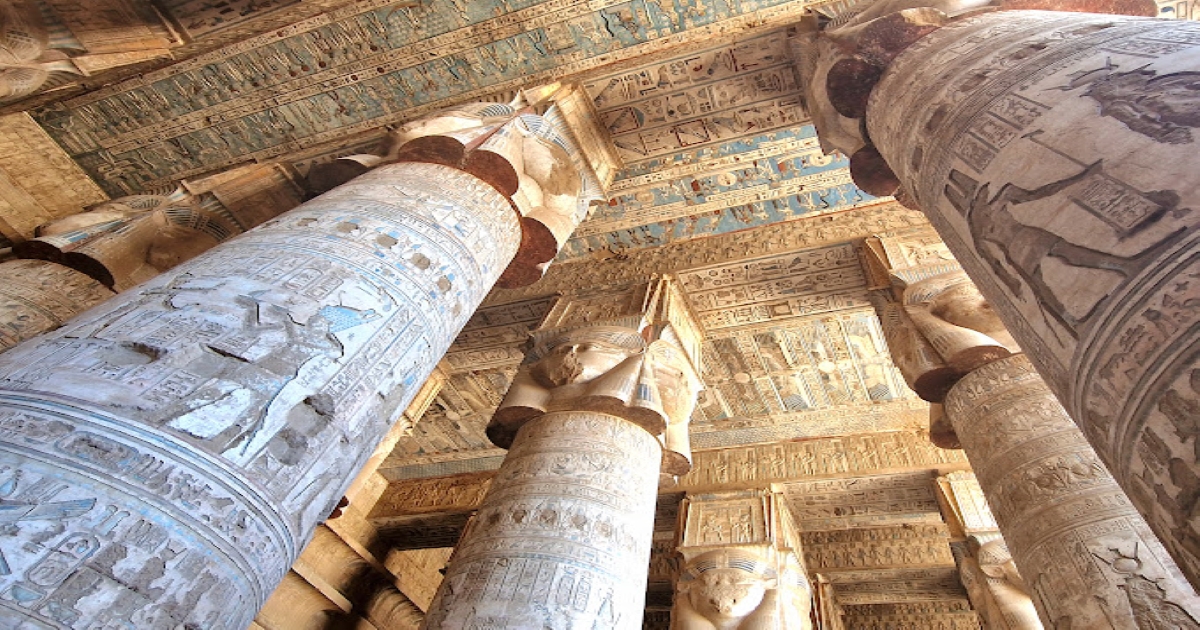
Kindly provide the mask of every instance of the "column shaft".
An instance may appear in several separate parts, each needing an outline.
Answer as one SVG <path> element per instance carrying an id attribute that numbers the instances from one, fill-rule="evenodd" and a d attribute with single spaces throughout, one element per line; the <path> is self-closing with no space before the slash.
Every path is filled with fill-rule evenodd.
<path id="1" fill-rule="evenodd" d="M 179 623 L 211 629 L 244 629 L 395 418 L 404 409 L 520 244 L 519 224 L 508 200 L 481 180 L 449 166 L 404 162 L 379 168 L 107 302 L 59 329 L 0 356 L 0 496 L 5 507 L 0 551 L 0 616 L 31 626 L 175 628 Z"/>
<path id="2" fill-rule="evenodd" d="M 1047 628 L 1131 629 L 1138 628 L 1200 628 L 1196 620 L 1197 598 L 1162 547 L 1024 355 L 1016 355 L 976 369 L 957 383 L 946 398 L 946 411 L 970 461 L 1039 614 Z"/>
<path id="3" fill-rule="evenodd" d="M 870 97 L 866 118 L 871 140 L 976 283 L 1194 585 L 1200 585 L 1200 471 L 1198 467 L 1200 399 L 1200 212 L 1200 170 L 1191 167 L 1200 137 L 1200 92 L 1194 87 L 1200 68 L 1200 24 L 1114 16 L 1001 10 L 956 20 L 922 37 L 892 60 Z"/>
<path id="4" fill-rule="evenodd" d="M 662 446 L 647 430 L 617 416 L 589 411 L 561 411 L 548 413 L 526 423 L 519 431 L 490 491 L 453 555 L 442 586 L 431 606 L 424 628 L 438 629 L 481 627 L 515 630 L 533 628 L 587 628 L 630 629 L 641 628 Z"/>
<path id="5" fill-rule="evenodd" d="M 114 293 L 93 279 L 77 271 L 55 263 L 38 260 L 18 260 L 0 263 L 0 352 L 41 333 L 61 326 L 64 322 L 111 297 Z"/>

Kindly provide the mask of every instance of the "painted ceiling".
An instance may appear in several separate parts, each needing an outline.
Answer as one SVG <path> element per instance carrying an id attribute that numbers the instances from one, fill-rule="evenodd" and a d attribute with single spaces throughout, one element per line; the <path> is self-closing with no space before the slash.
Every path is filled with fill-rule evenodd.
<path id="1" fill-rule="evenodd" d="M 818 5 L 831 15 L 857 2 L 758 0 L 323 0 L 335 9 L 93 92 L 36 107 L 30 115 L 106 193 L 116 197 L 253 160 L 282 160 L 304 168 L 315 161 L 372 148 L 384 127 L 448 105 L 471 100 L 507 99 L 514 89 L 566 78 L 578 81 L 592 100 L 600 125 L 623 163 L 605 204 L 597 206 L 561 252 L 557 266 L 616 264 L 644 253 L 675 251 L 692 241 L 811 220 L 813 234 L 829 228 L 817 223 L 880 203 L 851 184 L 844 156 L 822 154 L 804 110 L 785 26 Z M 693 448 L 754 447 L 880 431 L 911 433 L 927 421 L 927 407 L 908 390 L 887 353 L 854 237 L 760 255 L 744 251 L 675 268 L 683 294 L 705 329 L 701 370 L 706 387 L 692 420 Z M 808 563 L 833 577 L 845 602 L 878 617 L 891 614 L 884 606 L 962 599 L 929 474 L 910 471 L 785 484 L 785 497 L 807 535 Z M 411 479 L 496 469 L 505 452 L 490 445 L 483 430 L 523 360 L 521 345 L 554 305 L 556 290 L 531 288 L 522 302 L 494 303 L 473 316 L 443 364 L 449 380 L 429 410 L 380 469 L 390 479 Z M 231 36 L 253 20 L 315 4 L 306 0 L 159 0 L 195 41 Z M 941 550 L 924 556 L 901 557 L 901 537 L 920 539 L 916 547 Z M 868 550 L 851 560 L 849 548 Z"/>
<path id="2" fill-rule="evenodd" d="M 702 376 L 706 387 L 691 423 L 692 445 L 698 449 L 877 430 L 913 428 L 925 420 L 925 407 L 905 385 L 889 356 L 878 319 L 868 298 L 867 280 L 854 243 L 840 244 L 695 268 L 677 274 L 685 297 L 704 329 Z M 411 436 L 402 439 L 384 467 L 384 474 L 394 479 L 495 469 L 504 453 L 490 444 L 483 431 L 523 358 L 521 345 L 554 305 L 554 296 L 485 308 L 472 318 L 446 358 L 449 381 Z"/>
<path id="3" fill-rule="evenodd" d="M 460 101 L 508 98 L 514 89 L 565 78 L 579 82 L 593 99 L 600 123 L 624 164 L 607 204 L 599 207 L 565 247 L 560 262 L 590 256 L 608 256 L 853 207 L 875 201 L 850 183 L 843 157 L 822 155 L 806 119 L 785 26 L 811 7 L 836 5 L 826 0 L 636 0 L 629 2 L 570 0 L 437 0 L 344 2 L 325 0 L 331 11 L 84 94 L 33 108 L 30 115 L 109 196 L 130 194 L 253 160 L 283 160 L 305 169 L 314 159 L 373 149 L 384 127 Z M 163 6 L 196 43 L 229 35 L 258 18 L 300 11 L 309 4 L 285 0 L 169 0 Z"/>
<path id="4" fill-rule="evenodd" d="M 36 120 L 112 196 L 253 160 L 273 159 L 408 119 L 450 103 L 479 99 L 509 89 L 575 76 L 705 37 L 728 38 L 748 27 L 793 22 L 810 3 L 781 0 L 542 0 L 425 0 L 421 1 L 367 0 L 235 44 L 32 112 Z M 210 2 L 175 2 L 177 11 L 196 10 L 202 17 L 213 13 Z M 204 18 L 180 19 L 203 32 Z M 787 85 L 767 86 L 783 95 Z"/>

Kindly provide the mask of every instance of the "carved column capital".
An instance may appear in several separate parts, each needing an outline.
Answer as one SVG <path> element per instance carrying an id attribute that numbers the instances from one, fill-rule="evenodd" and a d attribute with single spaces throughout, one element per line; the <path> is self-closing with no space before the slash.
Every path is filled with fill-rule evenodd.
<path id="1" fill-rule="evenodd" d="M 402 162 L 426 162 L 454 167 L 485 181 L 507 198 L 522 223 L 522 246 L 496 285 L 505 288 L 525 287 L 541 278 L 548 266 L 595 201 L 603 198 L 602 182 L 583 153 L 557 105 L 478 102 L 460 105 L 404 124 L 389 133 L 378 154 L 352 155 L 312 169 L 307 178 L 313 192 L 324 192 L 381 165 Z"/>
<path id="2" fill-rule="evenodd" d="M 900 302 L 887 302 L 883 307 L 883 323 L 894 360 L 909 384 L 923 399 L 939 404 L 956 382 L 975 369 L 993 361 L 1010 356 L 1020 350 L 986 300 L 964 272 L 956 271 L 922 279 L 904 286 Z"/>
<path id="3" fill-rule="evenodd" d="M 699 330 L 671 278 L 661 278 L 612 294 L 591 295 L 586 293 L 563 297 L 547 316 L 543 326 L 532 334 L 532 348 L 486 430 L 493 444 L 507 449 L 520 427 L 539 416 L 558 411 L 593 411 L 620 417 L 656 435 L 664 445 L 663 474 L 680 476 L 691 470 L 691 451 L 687 429 L 702 383 L 694 364 L 699 358 Z"/>
<path id="4" fill-rule="evenodd" d="M 811 628 L 810 615 L 813 592 L 800 556 L 798 535 L 780 495 L 769 491 L 753 490 L 689 496 L 684 502 L 685 526 L 679 551 L 687 561 L 677 582 L 672 628 L 679 630 L 751 629 L 776 630 L 806 630 Z"/>
<path id="5" fill-rule="evenodd" d="M 227 240 L 300 205 L 305 195 L 291 166 L 270 163 L 248 165 L 194 181 L 183 181 L 172 191 L 125 196 L 98 204 L 81 213 L 62 218 L 40 226 L 37 237 L 16 245 L 13 252 L 19 257 L 52 261 L 85 273 L 113 290 L 123 291 L 152 278 L 198 255 Z"/>

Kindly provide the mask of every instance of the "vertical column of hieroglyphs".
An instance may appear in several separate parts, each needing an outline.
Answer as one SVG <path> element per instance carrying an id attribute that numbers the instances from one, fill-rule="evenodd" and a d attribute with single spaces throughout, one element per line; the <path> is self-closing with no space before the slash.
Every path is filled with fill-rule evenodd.
<path id="1" fill-rule="evenodd" d="M 27 625 L 244 628 L 385 433 L 519 248 L 521 225 L 511 197 L 526 173 L 510 166 L 537 149 L 553 142 L 551 125 L 526 125 L 511 108 L 484 106 L 447 114 L 467 142 L 474 135 L 509 141 L 490 155 L 424 129 L 447 127 L 424 120 L 397 131 L 407 146 L 419 141 L 439 163 L 396 159 L 91 310 L 63 328 L 12 349 L 0 359 L 0 495 L 13 509 L 0 549 L 0 610 Z M 536 171 L 561 183 L 574 166 L 565 158 Z"/>
<path id="2" fill-rule="evenodd" d="M 851 153 L 856 179 L 877 195 L 893 191 L 922 209 L 998 312 L 1030 358 L 1194 584 L 1200 584 L 1200 544 L 1193 516 L 1200 494 L 1195 417 L 1200 404 L 1200 310 L 1193 305 L 1200 296 L 1200 235 L 1195 208 L 1200 200 L 1200 173 L 1188 167 L 1197 146 L 1197 92 L 1191 87 L 1197 68 L 1200 25 L 1190 22 L 1145 20 L 1120 16 L 1023 11 L 971 12 L 971 6 L 949 2 L 892 14 L 883 4 L 841 33 L 864 44 L 861 48 L 825 42 L 813 78 L 832 145 Z M 1092 9 L 1155 12 L 1152 2 L 1127 2 Z M 866 116 L 868 136 L 844 123 Z M 884 42 L 872 36 L 888 29 L 901 34 Z"/>
<path id="3" fill-rule="evenodd" d="M 695 403 L 699 382 L 692 360 L 699 347 L 698 328 L 670 279 L 633 287 L 620 295 L 575 296 L 561 300 L 534 335 L 535 345 L 488 427 L 488 436 L 496 445 L 510 449 L 483 502 L 456 549 L 425 623 L 428 629 L 487 627 L 500 629 L 591 627 L 630 629 L 641 628 L 653 531 L 654 509 L 660 477 L 686 473 L 690 466 L 686 427 Z"/>

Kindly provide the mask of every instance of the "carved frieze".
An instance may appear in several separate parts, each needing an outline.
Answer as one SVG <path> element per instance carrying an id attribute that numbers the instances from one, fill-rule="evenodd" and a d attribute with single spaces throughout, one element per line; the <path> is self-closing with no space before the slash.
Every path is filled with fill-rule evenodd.
<path id="1" fill-rule="evenodd" d="M 693 471 L 679 481 L 684 489 L 701 489 L 711 487 L 751 487 L 769 482 L 794 480 L 809 476 L 831 476 L 852 473 L 865 473 L 895 469 L 965 467 L 967 460 L 960 452 L 934 448 L 926 437 L 914 432 L 895 432 L 812 440 L 695 452 Z"/>

